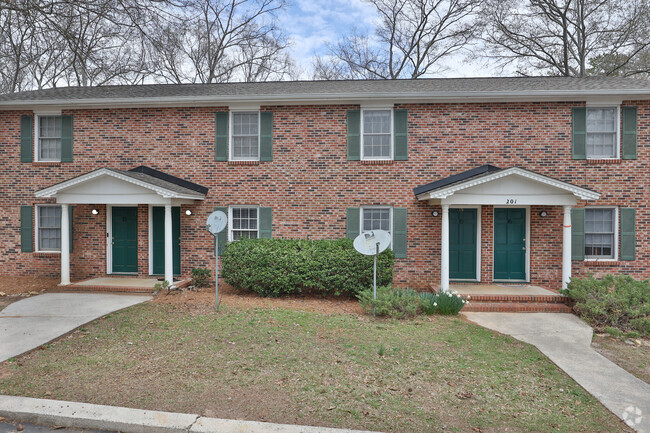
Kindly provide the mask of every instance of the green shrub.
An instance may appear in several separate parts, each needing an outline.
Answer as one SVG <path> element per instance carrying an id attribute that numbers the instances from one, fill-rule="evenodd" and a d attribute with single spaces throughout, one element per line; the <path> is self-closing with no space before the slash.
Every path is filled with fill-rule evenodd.
<path id="1" fill-rule="evenodd" d="M 645 335 L 650 335 L 647 323 L 650 312 L 650 284 L 648 280 L 638 281 L 629 276 L 618 276 L 608 275 L 599 280 L 591 277 L 572 279 L 564 293 L 575 302 L 574 310 L 582 317 L 595 327 L 600 329 L 609 326 L 625 331 L 633 328 Z"/>
<path id="2" fill-rule="evenodd" d="M 466 304 L 468 301 L 456 292 L 440 292 L 436 295 L 438 296 L 437 305 L 437 313 L 443 315 L 457 315 Z"/>
<path id="3" fill-rule="evenodd" d="M 351 239 L 325 240 L 281 239 L 242 239 L 227 245 L 221 259 L 221 274 L 227 283 L 239 290 L 251 290 L 263 296 L 274 297 L 308 290 L 328 294 L 340 295 L 344 294 L 355 295 L 373 285 L 373 257 L 362 255 L 354 250 Z M 377 285 L 386 285 L 392 282 L 393 275 L 394 253 L 390 250 L 386 250 L 379 255 L 377 263 Z"/>
<path id="4" fill-rule="evenodd" d="M 191 284 L 196 288 L 204 288 L 210 286 L 211 272 L 209 269 L 203 268 L 193 268 L 191 272 Z"/>
<path id="5" fill-rule="evenodd" d="M 608 326 L 606 327 L 605 328 L 605 332 L 609 334 L 611 336 L 616 338 L 620 338 L 624 336 L 624 332 L 616 328 L 615 328 Z"/>
<path id="6" fill-rule="evenodd" d="M 421 312 L 427 315 L 432 315 L 436 313 L 438 309 L 438 296 L 439 295 L 427 292 L 423 292 L 419 294 L 420 298 L 420 303 L 419 305 Z"/>
<path id="7" fill-rule="evenodd" d="M 372 288 L 360 292 L 357 296 L 361 306 L 365 311 L 372 314 L 374 309 L 377 316 L 386 316 L 400 319 L 417 315 L 420 301 L 420 297 L 418 293 L 411 289 L 406 289 L 392 288 L 389 286 L 382 286 L 377 288 L 377 299 L 373 299 L 373 292 Z"/>

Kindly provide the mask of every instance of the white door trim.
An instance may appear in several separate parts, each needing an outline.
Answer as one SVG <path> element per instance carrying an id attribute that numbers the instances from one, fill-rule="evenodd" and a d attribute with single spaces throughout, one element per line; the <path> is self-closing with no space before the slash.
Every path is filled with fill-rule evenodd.
<path id="1" fill-rule="evenodd" d="M 494 224 L 495 212 L 493 212 L 492 223 L 493 223 L 492 256 L 492 281 L 494 282 L 517 283 L 530 282 L 530 245 L 531 223 L 531 207 L 528 205 L 515 205 L 511 206 L 494 206 L 494 209 L 501 208 L 524 208 L 526 221 L 525 224 L 525 234 L 526 238 L 525 245 L 526 250 L 525 259 L 525 280 L 500 280 L 494 279 L 494 230 L 495 226 Z"/>
<path id="2" fill-rule="evenodd" d="M 450 209 L 477 209 L 477 222 L 476 245 L 477 249 L 476 254 L 476 278 L 472 280 L 452 279 L 450 277 L 450 281 L 454 282 L 459 281 L 472 281 L 481 282 L 481 235 L 482 231 L 481 222 L 482 205 L 450 205 Z"/>
<path id="3" fill-rule="evenodd" d="M 138 205 L 129 204 L 123 205 L 116 205 L 106 204 L 106 266 L 107 264 L 106 271 L 107 275 L 115 274 L 116 275 L 120 275 L 123 273 L 114 273 L 112 269 L 113 260 L 112 247 L 112 213 L 113 207 L 138 207 Z M 133 275 L 133 273 L 129 273 L 126 275 Z"/>

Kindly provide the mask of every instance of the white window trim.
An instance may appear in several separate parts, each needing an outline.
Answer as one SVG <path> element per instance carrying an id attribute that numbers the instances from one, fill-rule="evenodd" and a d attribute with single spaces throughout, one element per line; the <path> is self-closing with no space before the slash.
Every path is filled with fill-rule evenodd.
<path id="1" fill-rule="evenodd" d="M 614 228 L 613 253 L 613 258 L 586 257 L 586 253 L 584 261 L 594 261 L 611 262 L 618 261 L 619 247 L 619 208 L 616 206 L 588 206 L 584 208 L 586 213 L 587 209 L 614 209 L 614 222 L 613 220 Z M 587 232 L 585 226 L 584 236 L 585 234 L 585 243 L 586 241 L 586 236 Z"/>
<path id="2" fill-rule="evenodd" d="M 585 123 L 585 151 L 587 159 L 600 160 L 616 160 L 620 159 L 621 155 L 621 105 L 603 104 L 590 104 L 586 106 L 587 111 L 591 108 L 601 109 L 604 108 L 614 108 L 616 111 L 616 116 L 615 123 L 616 127 L 615 150 L 616 156 L 607 158 L 601 157 L 588 156 L 588 147 L 586 141 L 589 133 Z"/>
<path id="3" fill-rule="evenodd" d="M 54 116 L 61 117 L 61 112 L 43 112 L 41 113 L 35 113 L 34 116 L 34 131 L 33 129 L 34 154 L 33 158 L 35 162 L 61 162 L 61 158 L 57 159 L 41 159 L 39 155 L 40 155 L 40 133 L 39 129 L 41 117 L 50 117 Z"/>
<path id="4" fill-rule="evenodd" d="M 391 241 L 389 247 L 392 251 L 393 247 L 393 238 L 394 234 L 393 219 L 393 206 L 381 205 L 369 205 L 367 206 L 361 206 L 360 209 L 360 219 L 359 217 L 360 222 L 359 233 L 364 232 L 363 225 L 364 219 L 363 215 L 365 209 L 389 209 L 389 222 Z"/>
<path id="5" fill-rule="evenodd" d="M 36 208 L 35 223 L 35 251 L 41 253 L 54 253 L 59 254 L 61 253 L 60 249 L 58 250 L 41 250 L 40 245 L 40 237 L 39 233 L 40 229 L 40 209 L 44 207 L 61 207 L 61 204 L 38 204 L 34 207 Z M 61 220 L 61 225 L 63 225 L 65 221 Z"/>
<path id="6" fill-rule="evenodd" d="M 379 161 L 394 160 L 394 111 L 393 107 L 371 107 L 366 108 L 362 108 L 360 115 L 360 150 L 361 160 L 372 161 Z M 390 156 L 381 158 L 374 157 L 374 158 L 365 157 L 364 152 L 364 111 L 390 111 L 390 116 L 389 125 L 390 129 L 389 133 L 390 139 Z"/>
<path id="7" fill-rule="evenodd" d="M 261 119 L 260 110 L 230 110 L 229 119 L 229 161 L 260 161 L 260 147 L 261 123 Z M 235 158 L 233 155 L 233 149 L 234 143 L 233 136 L 234 114 L 252 114 L 257 112 L 258 122 L 258 127 L 257 142 L 258 154 L 257 158 L 243 157 L 239 157 Z"/>
<path id="8" fill-rule="evenodd" d="M 234 242 L 233 235 L 233 209 L 237 208 L 238 209 L 257 209 L 257 238 L 259 238 L 259 206 L 255 205 L 230 205 L 228 209 L 228 242 Z"/>

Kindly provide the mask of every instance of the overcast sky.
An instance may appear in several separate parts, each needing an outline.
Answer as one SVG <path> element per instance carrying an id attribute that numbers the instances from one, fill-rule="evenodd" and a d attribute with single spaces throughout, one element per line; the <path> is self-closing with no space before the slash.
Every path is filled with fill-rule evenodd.
<path id="1" fill-rule="evenodd" d="M 334 43 L 344 34 L 355 28 L 360 31 L 367 30 L 371 31 L 374 27 L 373 23 L 377 18 L 374 7 L 361 0 L 329 0 L 325 1 L 309 0 L 289 0 L 288 10 L 279 17 L 282 26 L 286 29 L 290 36 L 292 45 L 291 51 L 294 58 L 303 72 L 301 79 L 311 79 L 312 59 L 315 55 L 327 54 L 326 42 Z M 456 55 L 445 63 L 447 70 L 439 76 L 450 77 L 496 76 L 496 71 L 478 62 L 467 62 L 464 55 Z"/>

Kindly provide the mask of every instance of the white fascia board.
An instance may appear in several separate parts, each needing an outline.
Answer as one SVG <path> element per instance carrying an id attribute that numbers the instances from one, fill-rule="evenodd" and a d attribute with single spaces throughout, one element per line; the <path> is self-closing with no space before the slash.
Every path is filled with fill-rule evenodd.
<path id="1" fill-rule="evenodd" d="M 393 104 L 422 103 L 445 103 L 462 102 L 469 103 L 504 102 L 529 102 L 580 101 L 609 99 L 628 100 L 650 100 L 650 92 L 637 89 L 624 90 L 552 91 L 503 92 L 419 92 L 360 94 L 349 93 L 333 94 L 285 94 L 263 95 L 209 96 L 137 98 L 110 98 L 9 101 L 0 102 L 0 110 L 30 109 L 35 110 L 143 107 L 184 107 L 229 106 L 237 104 L 270 105 L 299 105 L 368 104 L 372 101 L 389 101 Z"/>

